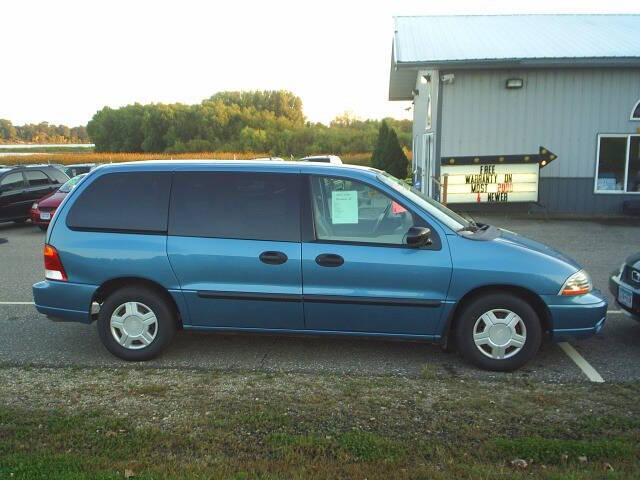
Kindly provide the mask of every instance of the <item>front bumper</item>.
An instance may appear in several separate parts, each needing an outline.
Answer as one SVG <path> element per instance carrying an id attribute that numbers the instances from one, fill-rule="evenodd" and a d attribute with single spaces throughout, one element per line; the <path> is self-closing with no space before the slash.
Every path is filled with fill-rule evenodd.
<path id="1" fill-rule="evenodd" d="M 92 285 L 79 284 L 67 282 L 44 280 L 33 285 L 33 293 L 36 309 L 51 319 L 57 321 L 65 321 L 87 323 L 91 323 L 91 316 L 90 312 L 92 299 L 97 287 Z"/>
<path id="2" fill-rule="evenodd" d="M 619 272 L 617 271 L 611 273 L 609 280 L 609 289 L 615 300 L 616 306 L 622 309 L 626 312 L 633 318 L 638 321 L 640 321 L 640 289 L 636 288 L 621 280 Z M 619 290 L 620 285 L 621 286 L 632 292 L 632 306 L 631 308 L 626 305 L 621 304 L 618 300 Z"/>
<path id="3" fill-rule="evenodd" d="M 584 338 L 597 334 L 604 327 L 608 305 L 607 301 L 599 290 L 595 289 L 588 294 L 572 296 L 564 296 L 556 295 L 542 296 L 551 314 L 552 325 L 551 334 L 552 341 L 563 341 Z"/>

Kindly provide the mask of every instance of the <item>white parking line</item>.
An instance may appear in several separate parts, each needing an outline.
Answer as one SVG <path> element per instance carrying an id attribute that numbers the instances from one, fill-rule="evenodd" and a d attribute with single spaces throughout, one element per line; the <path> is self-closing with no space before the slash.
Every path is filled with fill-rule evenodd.
<path id="1" fill-rule="evenodd" d="M 608 309 L 607 314 L 619 314 L 624 312 L 621 310 L 609 310 Z"/>
<path id="2" fill-rule="evenodd" d="M 0 301 L 0 305 L 35 305 L 35 303 L 33 302 L 8 302 Z"/>
<path id="3" fill-rule="evenodd" d="M 591 382 L 600 383 L 604 383 L 604 380 L 601 376 L 585 359 L 573 346 L 566 342 L 559 342 L 558 345 L 567 355 L 583 372 Z"/>

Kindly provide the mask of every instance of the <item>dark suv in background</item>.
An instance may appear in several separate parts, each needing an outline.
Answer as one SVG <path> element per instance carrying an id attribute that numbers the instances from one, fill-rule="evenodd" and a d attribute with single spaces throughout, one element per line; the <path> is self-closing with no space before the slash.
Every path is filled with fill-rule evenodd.
<path id="1" fill-rule="evenodd" d="M 29 217 L 29 210 L 34 201 L 56 190 L 69 179 L 67 175 L 53 166 L 42 165 L 40 166 L 22 166 L 7 168 L 0 168 L 0 222 L 14 221 L 18 223 L 26 221 Z"/>

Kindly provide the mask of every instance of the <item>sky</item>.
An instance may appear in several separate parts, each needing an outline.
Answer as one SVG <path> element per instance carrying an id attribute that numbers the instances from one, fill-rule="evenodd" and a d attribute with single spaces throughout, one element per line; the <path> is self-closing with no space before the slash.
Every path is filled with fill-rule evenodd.
<path id="1" fill-rule="evenodd" d="M 249 1 L 242 0 L 210 1 L 175 0 L 170 2 L 133 0 L 87 1 L 45 1 L 14 0 L 3 2 L 0 14 L 0 118 L 7 118 L 17 125 L 44 121 L 71 126 L 84 125 L 103 106 L 117 107 L 133 103 L 198 103 L 221 90 L 286 89 L 301 97 L 305 114 L 310 121 L 327 122 L 346 111 L 360 118 L 410 118 L 410 102 L 391 102 L 387 99 L 394 15 L 549 13 L 640 13 L 640 4 L 637 0 L 601 1 L 521 0 L 481 2 L 474 0 L 400 0 Z"/>

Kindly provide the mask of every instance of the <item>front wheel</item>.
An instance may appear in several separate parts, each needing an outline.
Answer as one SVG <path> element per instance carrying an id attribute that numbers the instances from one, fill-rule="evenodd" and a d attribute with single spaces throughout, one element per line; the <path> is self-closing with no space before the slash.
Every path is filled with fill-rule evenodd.
<path id="1" fill-rule="evenodd" d="M 176 330 L 175 315 L 173 309 L 164 297 L 153 290 L 142 286 L 133 286 L 120 289 L 109 295 L 102 305 L 98 317 L 98 331 L 102 342 L 111 353 L 125 360 L 132 361 L 142 361 L 154 358 L 171 342 Z"/>
<path id="2" fill-rule="evenodd" d="M 476 298 L 459 313 L 456 332 L 456 340 L 460 351 L 465 359 L 484 369 L 498 371 L 510 371 L 519 368 L 534 357 L 540 347 L 542 332 L 539 317 L 528 302 L 514 295 L 504 293 L 496 293 Z"/>

